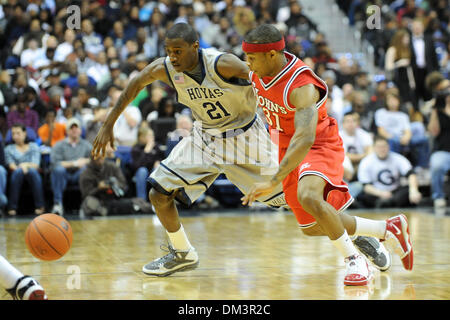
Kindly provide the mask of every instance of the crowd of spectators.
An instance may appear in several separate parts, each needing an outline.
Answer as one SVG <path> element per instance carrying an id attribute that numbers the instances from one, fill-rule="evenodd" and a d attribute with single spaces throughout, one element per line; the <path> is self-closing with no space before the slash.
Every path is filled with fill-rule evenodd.
<path id="1" fill-rule="evenodd" d="M 445 210 L 447 194 L 444 183 L 447 175 L 450 146 L 448 140 L 442 137 L 449 134 L 448 123 L 450 114 L 446 102 L 449 92 L 448 80 L 449 74 L 450 6 L 448 0 L 397 0 L 379 1 L 357 0 L 347 1 L 337 0 L 337 4 L 347 16 L 351 25 L 359 29 L 366 40 L 374 47 L 375 58 L 373 62 L 382 75 L 374 78 L 375 93 L 364 102 L 365 106 L 360 114 L 362 120 L 370 118 L 369 122 L 361 121 L 361 126 L 370 133 L 378 135 L 387 141 L 390 151 L 404 156 L 413 166 L 413 173 L 417 176 L 419 185 L 431 185 L 431 197 L 434 201 L 436 212 Z M 368 7 L 373 5 L 378 6 L 380 10 L 376 11 L 382 24 L 378 29 L 367 25 L 368 14 L 374 14 Z M 386 182 L 378 188 L 381 193 L 394 190 Z M 385 181 L 390 180 L 397 182 L 401 176 L 411 174 L 398 172 Z M 410 191 L 410 200 L 417 202 L 418 197 L 414 191 Z M 355 188 L 356 192 L 366 189 Z M 354 103 L 351 110 L 356 110 Z M 364 178 L 358 177 L 359 183 Z"/>
<path id="2" fill-rule="evenodd" d="M 349 55 L 336 56 L 331 50 L 324 35 L 316 28 L 320 21 L 311 21 L 302 11 L 302 1 L 292 0 L 159 0 L 111 0 L 72 1 L 56 0 L 6 0 L 0 5 L 0 134 L 5 152 L 5 160 L 0 167 L 0 205 L 11 215 L 16 213 L 20 184 L 11 182 L 26 179 L 33 190 L 48 181 L 53 198 L 44 203 L 57 213 L 64 213 L 63 194 L 68 185 L 79 185 L 80 177 L 88 167 L 91 173 L 105 164 L 93 162 L 89 155 L 96 133 L 129 81 L 156 57 L 165 56 L 164 37 L 166 30 L 178 22 L 190 23 L 198 30 L 201 48 L 213 47 L 232 53 L 244 59 L 241 45 L 242 35 L 259 23 L 274 23 L 285 36 L 287 50 L 301 58 L 329 85 L 329 96 L 327 106 L 330 115 L 337 119 L 342 132 L 352 174 L 346 176 L 356 199 L 367 199 L 365 193 L 372 191 L 367 175 L 360 174 L 358 168 L 372 152 L 374 141 L 385 142 L 391 151 L 402 155 L 411 165 L 411 170 L 391 173 L 386 181 L 397 181 L 400 176 L 413 174 L 418 186 L 409 192 L 408 204 L 419 204 L 419 186 L 432 183 L 432 198 L 445 206 L 444 184 L 450 149 L 444 137 L 448 134 L 449 100 L 434 97 L 448 88 L 449 61 L 448 56 L 448 1 L 368 1 L 358 0 L 337 2 L 353 24 L 365 19 L 365 7 L 373 3 L 384 7 L 382 30 L 364 30 L 363 35 L 374 44 L 377 53 L 375 64 L 382 70 L 378 75 L 369 74 Z M 164 83 L 156 82 L 143 89 L 118 119 L 114 129 L 117 149 L 110 162 L 120 168 L 129 187 L 128 194 L 145 200 L 148 188 L 145 178 L 192 127 L 192 118 L 189 108 L 177 103 L 174 90 Z M 79 27 L 69 27 L 68 20 L 74 21 L 67 9 L 71 5 L 79 6 Z M 105 214 L 101 202 L 90 199 L 82 205 L 87 211 L 92 209 L 94 201 L 98 214 Z M 36 213 L 40 213 L 44 206 L 39 194 L 34 192 Z M 388 201 L 358 201 L 364 206 L 393 204 Z M 101 179 L 100 174 L 97 188 L 109 190 L 112 186 Z M 23 152 L 38 150 L 41 156 L 38 161 Z M 99 190 L 82 192 L 83 201 Z M 6 156 L 6 151 L 22 155 L 12 159 Z M 25 133 L 26 141 L 19 142 L 20 130 Z M 430 163 L 430 152 L 440 151 Z M 432 175 L 439 172 L 439 179 Z M 44 182 L 36 177 L 43 176 Z"/>

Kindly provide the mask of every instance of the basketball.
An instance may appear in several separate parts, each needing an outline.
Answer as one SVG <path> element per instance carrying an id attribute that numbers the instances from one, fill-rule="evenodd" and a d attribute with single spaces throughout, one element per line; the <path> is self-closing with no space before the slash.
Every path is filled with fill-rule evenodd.
<path id="1" fill-rule="evenodd" d="M 72 243 L 72 229 L 67 220 L 60 216 L 52 213 L 48 213 L 39 216 L 32 220 L 26 229 L 25 240 L 27 246 L 32 255 L 41 260 L 50 261 L 57 260 L 66 254 L 70 248 Z"/>

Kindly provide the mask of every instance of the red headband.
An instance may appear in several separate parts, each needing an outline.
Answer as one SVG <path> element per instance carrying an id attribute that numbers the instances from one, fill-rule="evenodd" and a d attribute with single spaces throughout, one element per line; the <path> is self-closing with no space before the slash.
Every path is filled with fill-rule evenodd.
<path id="1" fill-rule="evenodd" d="M 262 52 L 268 52 L 271 50 L 279 51 L 285 48 L 285 44 L 284 39 L 283 37 L 281 40 L 276 42 L 270 43 L 258 44 L 248 43 L 244 41 L 243 40 L 242 47 L 243 51 L 247 53 Z"/>

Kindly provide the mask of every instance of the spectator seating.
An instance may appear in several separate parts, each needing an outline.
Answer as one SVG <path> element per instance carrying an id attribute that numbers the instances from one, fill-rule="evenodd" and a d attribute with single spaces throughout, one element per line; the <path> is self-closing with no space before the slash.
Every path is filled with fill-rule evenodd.
<path id="1" fill-rule="evenodd" d="M 176 129 L 176 119 L 174 118 L 169 118 L 165 117 L 167 118 L 159 118 L 155 120 L 151 121 L 150 125 L 155 135 L 155 141 L 161 145 L 165 145 L 166 143 L 168 133 Z"/>
<path id="2" fill-rule="evenodd" d="M 334 88 L 330 90 L 330 113 L 351 109 L 359 114 L 362 126 L 368 131 L 376 110 L 385 106 L 385 90 L 396 89 L 383 68 L 384 56 L 394 33 L 401 28 L 410 28 L 413 20 L 417 18 L 425 22 L 425 34 L 433 39 L 439 63 L 440 72 L 448 78 L 450 62 L 448 25 L 450 9 L 441 5 L 447 1 L 402 1 L 334 0 L 349 19 L 350 23 L 361 30 L 362 38 L 371 41 L 375 49 L 375 64 L 379 70 L 376 75 L 370 73 L 366 80 L 358 75 L 364 74 L 358 54 L 350 55 L 344 52 L 336 53 L 329 50 L 326 37 L 317 29 L 321 21 L 311 21 L 302 10 L 303 0 L 271 1 L 269 6 L 265 6 L 263 0 L 249 1 L 235 1 L 229 6 L 219 1 L 198 0 L 192 6 L 190 1 L 170 1 L 170 6 L 162 5 L 149 8 L 147 1 L 133 1 L 126 5 L 121 0 L 118 7 L 107 1 L 98 1 L 95 6 L 86 6 L 82 18 L 92 21 L 95 36 L 102 41 L 94 46 L 84 30 L 69 29 L 59 14 L 65 7 L 64 1 L 42 1 L 37 11 L 47 10 L 48 16 L 29 9 L 27 1 L 7 2 L 1 5 L 0 27 L 4 33 L 0 40 L 0 141 L 5 144 L 11 143 L 11 135 L 6 126 L 7 112 L 15 108 L 17 92 L 29 92 L 26 88 L 32 88 L 36 94 L 28 97 L 28 108 L 33 108 L 38 112 L 41 126 L 47 109 L 57 110 L 58 123 L 74 117 L 82 120 L 82 137 L 86 135 L 87 122 L 95 116 L 94 110 L 107 109 L 115 105 L 117 99 L 131 78 L 157 57 L 165 56 L 164 43 L 164 33 L 168 25 L 176 21 L 189 21 L 198 30 L 202 47 L 212 47 L 235 54 L 242 59 L 241 41 L 250 24 L 273 23 L 285 34 L 286 49 L 305 61 L 319 76 L 331 69 L 335 75 Z M 149 119 L 147 115 L 156 113 L 167 99 L 176 100 L 176 93 L 171 87 L 156 81 L 142 91 L 134 105 L 141 105 L 142 119 Z M 222 206 L 238 206 L 240 191 L 222 175 L 212 187 L 212 195 L 220 201 Z M 162 146 L 166 146 L 167 134 L 176 128 L 175 115 L 141 122 L 155 131 L 155 140 Z M 382 30 L 368 30 L 365 23 L 367 6 L 375 3 L 382 6 Z M 41 171 L 44 179 L 46 201 L 51 199 L 48 176 L 49 150 L 41 145 Z M 132 181 L 129 169 L 131 147 L 118 146 L 116 153 L 128 181 Z M 426 126 L 429 119 L 429 103 L 420 104 L 419 112 L 409 113 L 412 122 L 417 121 Z M 37 57 L 27 65 L 20 57 L 30 55 L 29 40 L 32 36 L 38 39 Z M 93 86 L 84 70 L 101 70 L 102 76 L 96 79 L 97 86 Z M 37 134 L 27 129 L 28 139 L 40 144 Z M 117 21 L 123 29 L 123 35 L 117 35 L 112 26 Z M 418 178 L 421 186 L 425 187 L 429 184 L 426 173 Z M 131 11 L 138 9 L 138 19 L 130 19 Z M 76 198 L 70 189 L 66 196 L 71 201 Z M 52 56 L 52 51 L 42 48 L 55 48 L 58 56 Z M 101 124 L 104 119 L 99 116 L 94 120 Z M 179 17 L 179 12 L 187 12 L 187 17 Z M 71 87 L 63 85 L 70 79 Z M 22 21 L 31 21 L 28 25 L 22 25 Z M 179 114 L 185 112 L 180 109 L 173 112 Z M 27 55 L 21 55 L 27 49 Z"/>

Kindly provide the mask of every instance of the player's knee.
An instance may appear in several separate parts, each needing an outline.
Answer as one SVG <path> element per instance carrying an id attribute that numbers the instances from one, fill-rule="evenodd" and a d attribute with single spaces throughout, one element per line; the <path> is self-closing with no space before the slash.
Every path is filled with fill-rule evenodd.
<path id="1" fill-rule="evenodd" d="M 309 236 L 322 236 L 323 234 L 323 233 L 318 224 L 317 224 L 313 226 L 308 228 L 303 228 L 301 229 L 304 235 Z"/>
<path id="2" fill-rule="evenodd" d="M 309 191 L 306 191 L 299 193 L 298 198 L 299 198 L 299 202 L 303 208 L 303 209 L 309 213 L 314 216 L 320 212 L 320 208 L 321 204 L 320 205 L 321 199 L 314 193 Z"/>
<path id="3" fill-rule="evenodd" d="M 152 205 L 156 208 L 160 208 L 166 206 L 172 201 L 173 201 L 173 197 L 166 195 L 163 194 L 158 191 L 154 188 L 152 188 L 149 192 L 149 199 Z"/>

